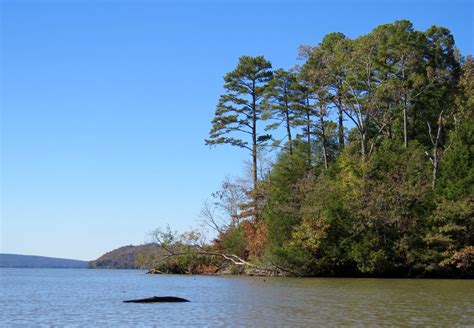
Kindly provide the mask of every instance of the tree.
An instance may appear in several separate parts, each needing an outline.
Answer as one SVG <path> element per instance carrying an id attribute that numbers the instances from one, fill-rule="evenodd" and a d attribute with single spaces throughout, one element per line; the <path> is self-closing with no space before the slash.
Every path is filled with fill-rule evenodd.
<path id="1" fill-rule="evenodd" d="M 378 58 L 380 69 L 379 75 L 383 76 L 385 81 L 386 87 L 382 89 L 382 95 L 391 106 L 391 115 L 397 117 L 401 109 L 402 115 L 402 123 L 403 143 L 405 148 L 407 148 L 409 139 L 408 130 L 409 116 L 413 114 L 413 104 L 427 88 L 428 81 L 426 79 L 426 67 L 423 55 L 424 48 L 426 44 L 426 38 L 423 32 L 415 31 L 411 22 L 407 20 L 399 20 L 391 24 L 385 24 L 378 27 L 372 32 L 379 41 L 378 50 Z"/>
<path id="2" fill-rule="evenodd" d="M 458 111 L 455 116 L 455 122 L 458 126 L 460 122 L 465 120 L 474 119 L 474 62 L 472 56 L 467 56 L 462 66 L 462 73 L 460 77 L 459 83 L 460 91 L 456 100 Z"/>
<path id="3" fill-rule="evenodd" d="M 436 26 L 432 26 L 425 33 L 428 40 L 426 46 L 425 53 L 427 64 L 427 78 L 429 82 L 427 90 L 424 94 L 423 109 L 422 115 L 427 127 L 426 131 L 430 142 L 432 150 L 428 157 L 432 164 L 432 184 L 434 189 L 438 173 L 438 169 L 443 156 L 445 152 L 449 147 L 448 140 L 449 130 L 454 128 L 456 109 L 456 98 L 459 92 L 458 86 L 461 73 L 461 68 L 454 44 L 454 39 L 448 29 Z M 432 131 L 434 126 L 438 126 L 436 132 Z"/>
<path id="4" fill-rule="evenodd" d="M 266 97 L 265 101 L 266 105 L 270 110 L 277 122 L 266 127 L 266 130 L 279 128 L 283 123 L 288 143 L 288 149 L 291 155 L 293 152 L 293 143 L 292 128 L 294 127 L 295 123 L 296 114 L 298 106 L 298 96 L 299 92 L 296 74 L 282 69 L 279 69 L 274 72 L 273 77 L 270 82 L 268 90 L 265 96 Z"/>
<path id="5" fill-rule="evenodd" d="M 373 99 L 378 85 L 376 78 L 377 69 L 376 64 L 376 58 L 377 40 L 370 35 L 365 35 L 351 42 L 350 46 L 344 55 L 345 67 L 346 75 L 342 81 L 344 88 L 344 103 L 345 113 L 354 124 L 359 134 L 361 154 L 363 159 L 369 158 L 371 152 L 368 148 L 370 140 L 370 128 L 373 123 L 373 118 L 375 115 Z"/>
<path id="6" fill-rule="evenodd" d="M 313 141 L 312 137 L 314 128 L 313 117 L 315 113 L 314 109 L 311 103 L 311 91 L 309 83 L 302 78 L 301 74 L 298 74 L 297 79 L 296 92 L 295 113 L 295 117 L 294 122 L 296 127 L 301 127 L 302 133 L 297 135 L 297 138 L 306 138 L 306 149 L 308 167 L 312 165 L 312 147 Z"/>
<path id="7" fill-rule="evenodd" d="M 235 70 L 228 73 L 224 77 L 226 93 L 221 96 L 219 100 L 208 139 L 206 140 L 206 144 L 210 145 L 227 144 L 249 150 L 252 156 L 253 186 L 254 192 L 258 187 L 257 167 L 257 160 L 258 147 L 262 145 L 271 138 L 271 134 L 259 134 L 258 124 L 262 117 L 262 104 L 263 96 L 269 81 L 272 76 L 272 64 L 262 56 L 253 57 L 247 56 L 241 56 Z M 238 133 L 239 137 L 234 136 Z"/>
<path id="8" fill-rule="evenodd" d="M 311 134 L 312 133 L 319 137 L 320 141 L 322 157 L 325 169 L 328 169 L 328 148 L 327 121 L 329 114 L 329 110 L 328 106 L 329 100 L 329 94 L 323 80 L 322 80 L 316 75 L 315 75 L 313 70 L 307 68 L 307 66 L 303 66 L 301 77 L 309 87 L 309 95 L 308 99 L 311 103 L 308 101 L 308 110 L 303 113 L 308 121 L 305 125 L 307 125 L 307 133 Z M 311 122 L 310 112 L 316 116 L 316 121 Z"/>
<path id="9" fill-rule="evenodd" d="M 268 264 L 293 275 L 430 276 L 474 277 L 474 91 L 474 65 L 471 57 L 463 58 L 454 45 L 454 38 L 446 28 L 434 26 L 425 31 L 416 31 L 408 20 L 378 26 L 369 33 L 350 40 L 340 33 L 329 33 L 317 47 L 300 47 L 306 61 L 293 71 L 276 70 L 272 81 L 265 80 L 260 85 L 267 85 L 263 100 L 257 99 L 257 119 L 272 119 L 266 128 L 277 130 L 276 135 L 286 135 L 287 141 L 268 169 L 258 162 L 258 193 L 240 193 L 247 201 L 236 207 L 234 188 L 219 194 L 221 202 L 232 206 L 220 208 L 235 224 L 219 225 L 216 202 L 206 212 L 211 226 L 223 237 L 215 240 L 214 247 L 224 254 L 233 254 L 246 261 Z M 247 131 L 251 137 L 252 111 L 235 113 L 234 108 L 253 108 L 251 95 L 245 91 L 229 97 L 232 103 L 215 122 L 215 132 L 221 143 L 231 143 L 253 151 L 251 139 L 225 139 L 228 133 Z M 271 137 L 256 135 L 257 147 Z M 255 217 L 253 210 L 259 213 L 259 220 L 243 220 L 239 218 Z M 345 132 L 345 120 L 354 127 Z M 241 123 L 240 115 L 249 120 L 247 125 Z M 255 164 L 251 171 L 255 177 Z M 251 189 L 249 180 L 246 189 Z"/>
<path id="10" fill-rule="evenodd" d="M 330 93 L 332 102 L 337 110 L 338 117 L 337 121 L 338 127 L 338 147 L 340 152 L 344 148 L 345 140 L 344 124 L 343 89 L 343 80 L 345 77 L 344 60 L 344 54 L 348 51 L 349 41 L 343 33 L 335 32 L 326 35 L 318 46 L 312 49 L 310 58 L 313 58 L 313 63 L 318 61 L 318 66 L 314 67 L 317 71 L 312 74 L 318 74 L 327 86 L 328 93 Z M 311 64 L 311 60 L 308 60 L 307 64 Z"/>
<path id="11" fill-rule="evenodd" d="M 243 208 L 244 204 L 248 203 L 248 199 L 246 191 L 247 189 L 242 181 L 237 180 L 233 180 L 229 177 L 226 177 L 222 183 L 221 189 L 211 194 L 212 199 L 205 201 L 200 213 L 203 220 L 204 225 L 218 233 L 218 239 L 227 230 L 238 226 L 243 218 Z"/>
<path id="12" fill-rule="evenodd" d="M 300 141 L 295 141 L 294 150 L 291 155 L 286 149 L 280 153 L 270 175 L 271 183 L 269 195 L 263 211 L 263 215 L 267 226 L 269 240 L 271 248 L 276 248 L 281 246 L 291 238 L 292 229 L 300 220 L 300 208 L 304 195 L 299 185 L 308 175 L 310 168 L 306 159 L 305 149 Z"/>
<path id="13" fill-rule="evenodd" d="M 345 138 L 344 136 L 342 92 L 342 78 L 343 72 L 340 60 L 340 51 L 346 48 L 343 46 L 345 38 L 343 34 L 339 33 L 331 33 L 325 37 L 322 43 L 318 46 L 307 50 L 305 55 L 307 60 L 301 69 L 301 77 L 309 87 L 312 103 L 313 110 L 317 120 L 313 125 L 315 134 L 319 137 L 324 167 L 328 169 L 329 158 L 330 124 L 329 119 L 331 107 L 337 108 L 338 112 L 337 135 L 338 133 L 338 148 L 340 152 L 344 148 Z"/>
<path id="14" fill-rule="evenodd" d="M 455 272 L 459 275 L 474 274 L 474 226 L 474 119 L 472 106 L 470 115 L 462 115 L 463 119 L 454 130 L 450 131 L 448 142 L 450 146 L 444 153 L 439 169 L 439 176 L 435 184 L 436 198 L 436 207 L 429 219 L 429 228 L 424 239 L 427 245 L 427 256 L 433 270 L 441 270 L 451 272 Z M 459 114 L 463 114 L 462 107 Z M 460 104 L 468 104 L 468 101 Z"/>
<path id="15" fill-rule="evenodd" d="M 449 141 L 450 147 L 446 152 L 440 167 L 439 183 L 436 187 L 438 192 L 448 199 L 453 200 L 469 197 L 474 198 L 474 120 L 474 116 L 460 123 L 458 128 L 450 132 Z"/>

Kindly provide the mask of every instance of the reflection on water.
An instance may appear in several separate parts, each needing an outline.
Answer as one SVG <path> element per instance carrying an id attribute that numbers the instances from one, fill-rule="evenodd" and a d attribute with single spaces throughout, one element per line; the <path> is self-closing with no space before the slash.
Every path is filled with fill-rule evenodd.
<path id="1" fill-rule="evenodd" d="M 26 269 L 0 269 L 0 317 L 3 325 L 147 326 L 166 326 L 173 325 L 192 326 L 251 326 L 264 327 L 287 326 L 355 326 L 378 325 L 458 326 L 474 325 L 474 280 L 416 280 L 394 279 L 346 279 L 266 278 L 154 275 L 145 275 L 143 271 L 123 270 Z M 121 303 L 126 299 L 156 296 L 172 295 L 189 299 L 191 303 L 145 304 L 131 304 Z"/>

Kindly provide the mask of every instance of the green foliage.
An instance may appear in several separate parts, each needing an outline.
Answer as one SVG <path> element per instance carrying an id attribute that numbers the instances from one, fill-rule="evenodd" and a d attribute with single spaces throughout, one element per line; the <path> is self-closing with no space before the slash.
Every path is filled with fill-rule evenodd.
<path id="1" fill-rule="evenodd" d="M 223 233 L 220 237 L 219 249 L 224 252 L 237 255 L 238 256 L 244 258 L 246 257 L 247 249 L 247 243 L 245 237 L 245 232 L 241 224 L 240 226 L 230 228 Z"/>
<path id="2" fill-rule="evenodd" d="M 445 154 L 440 169 L 440 174 L 438 181 L 437 189 L 439 193 L 452 200 L 471 195 L 474 195 L 474 117 L 468 118 L 461 122 L 457 130 L 452 131 L 449 140 L 450 147 Z"/>
<path id="3" fill-rule="evenodd" d="M 270 178 L 271 182 L 270 187 L 270 192 L 263 213 L 264 218 L 268 228 L 268 237 L 270 244 L 274 247 L 282 246 L 284 242 L 290 239 L 293 228 L 299 221 L 299 210 L 302 200 L 300 186 L 298 182 L 306 176 L 309 170 L 308 163 L 306 159 L 306 145 L 300 142 L 296 144 L 295 153 L 284 152 L 280 153 L 279 159 L 273 168 Z"/>
<path id="4" fill-rule="evenodd" d="M 380 248 L 379 247 L 377 238 L 373 236 L 364 236 L 356 243 L 354 243 L 349 253 L 349 255 L 354 261 L 357 265 L 357 269 L 362 273 L 368 273 L 383 272 L 388 261 L 389 260 L 385 250 Z"/>
<path id="5" fill-rule="evenodd" d="M 429 250 L 425 256 L 432 264 L 429 269 L 433 271 L 442 270 L 454 275 L 474 274 L 473 259 L 474 255 L 474 216 L 474 121 L 472 117 L 465 117 L 465 121 L 461 122 L 456 130 L 452 131 L 449 137 L 450 148 L 446 152 L 443 159 L 436 189 L 437 198 L 436 207 L 429 219 L 429 229 L 424 238 Z"/>
<path id="6" fill-rule="evenodd" d="M 228 144 L 252 150 L 252 142 L 241 138 L 233 137 L 235 133 L 242 135 L 250 134 L 254 138 L 254 142 L 263 142 L 269 139 L 269 135 L 257 135 L 256 127 L 257 121 L 261 119 L 262 111 L 260 104 L 268 82 L 272 75 L 271 68 L 271 63 L 265 60 L 263 56 L 254 57 L 242 56 L 235 70 L 228 73 L 224 78 L 225 83 L 224 87 L 227 93 L 221 96 L 212 123 L 209 139 L 206 140 L 206 144 L 212 145 L 223 144 Z"/>
<path id="7" fill-rule="evenodd" d="M 378 149 L 371 160 L 362 167 L 362 171 L 358 175 L 352 174 L 350 169 L 343 171 L 343 175 L 348 173 L 355 181 L 349 187 L 357 186 L 358 192 L 347 193 L 344 203 L 350 204 L 348 210 L 353 217 L 352 229 L 355 234 L 353 241 L 354 260 L 361 272 L 376 273 L 389 273 L 403 267 L 410 271 L 415 261 L 416 249 L 420 244 L 419 237 L 424 224 L 424 218 L 432 206 L 428 164 L 421 149 L 414 144 L 407 149 L 399 144 L 386 141 Z"/>
<path id="8" fill-rule="evenodd" d="M 336 184 L 331 174 L 326 175 L 322 175 L 312 180 L 306 182 L 306 196 L 301 211 L 302 221 L 298 227 L 296 227 L 292 236 L 291 245 L 299 247 L 304 251 L 311 256 L 312 260 L 306 268 L 308 275 L 330 275 L 347 270 L 349 245 L 348 240 L 350 228 L 348 224 L 349 213 L 347 213 L 341 198 L 340 185 Z"/>
<path id="9" fill-rule="evenodd" d="M 426 31 L 416 31 L 410 21 L 402 20 L 389 24 L 380 25 L 371 32 L 351 40 L 341 33 L 329 33 L 316 47 L 302 47 L 301 52 L 306 61 L 294 71 L 276 70 L 270 82 L 269 65 L 263 65 L 263 58 L 242 58 L 237 69 L 226 77 L 226 88 L 232 95 L 222 96 L 214 122 L 210 144 L 229 143 L 246 148 L 249 143 L 219 138 L 246 126 L 239 115 L 246 113 L 248 119 L 255 112 L 259 120 L 266 120 L 268 129 L 281 129 L 282 124 L 289 141 L 281 150 L 269 173 L 259 185 L 259 202 L 263 208 L 259 221 L 265 228 L 254 232 L 251 238 L 265 241 L 265 250 L 259 258 L 295 275 L 424 276 L 474 276 L 474 151 L 473 62 L 471 57 L 463 58 L 456 49 L 453 36 L 448 29 L 434 25 Z M 250 235 L 243 232 L 240 226 L 231 226 L 222 236 L 219 247 L 245 257 Z M 244 82 L 257 76 L 262 73 L 258 98 L 241 99 L 241 95 L 249 95 Z M 258 103 L 252 112 L 245 112 L 250 100 L 264 97 L 265 101 Z M 265 135 L 253 139 L 267 141 Z"/>

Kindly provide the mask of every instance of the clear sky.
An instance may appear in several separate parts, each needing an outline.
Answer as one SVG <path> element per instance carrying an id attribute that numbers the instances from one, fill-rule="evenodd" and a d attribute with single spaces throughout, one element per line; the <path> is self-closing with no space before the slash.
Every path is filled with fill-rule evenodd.
<path id="1" fill-rule="evenodd" d="M 73 258 L 89 260 L 119 246 L 143 243 L 149 230 L 168 224 L 180 231 L 197 224 L 202 203 L 226 175 L 240 175 L 247 156 L 245 151 L 225 146 L 211 149 L 204 145 L 218 98 L 222 91 L 223 75 L 234 68 L 240 55 L 264 55 L 277 67 L 289 68 L 296 63 L 297 47 L 302 44 L 316 45 L 326 33 L 340 31 L 351 37 L 365 34 L 378 25 L 405 18 L 412 21 L 416 29 L 423 30 L 434 24 L 448 27 L 454 35 L 458 47 L 464 55 L 473 53 L 473 1 L 247 1 L 1 1 L 1 129 L 1 252 Z"/>

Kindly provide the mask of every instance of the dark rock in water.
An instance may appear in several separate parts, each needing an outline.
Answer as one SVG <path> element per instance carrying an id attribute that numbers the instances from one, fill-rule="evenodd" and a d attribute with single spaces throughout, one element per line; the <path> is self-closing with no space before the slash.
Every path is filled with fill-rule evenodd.
<path id="1" fill-rule="evenodd" d="M 127 303 L 149 303 L 178 302 L 190 302 L 190 301 L 179 297 L 167 296 L 160 297 L 154 296 L 154 297 L 142 299 L 130 300 L 126 300 L 122 302 Z"/>

